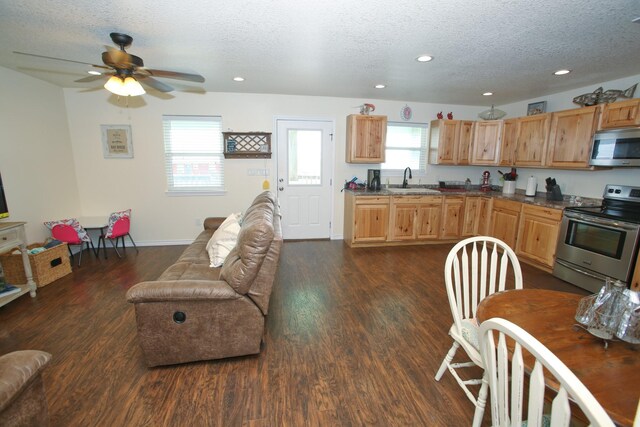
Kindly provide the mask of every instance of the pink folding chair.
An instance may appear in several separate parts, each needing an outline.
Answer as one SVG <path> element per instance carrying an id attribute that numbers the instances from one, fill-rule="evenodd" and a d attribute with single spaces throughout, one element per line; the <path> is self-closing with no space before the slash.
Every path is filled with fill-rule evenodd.
<path id="1" fill-rule="evenodd" d="M 81 226 L 76 218 L 53 221 L 48 221 L 43 224 L 51 230 L 52 238 L 67 243 L 71 259 L 73 260 L 73 253 L 70 246 L 80 246 L 78 266 L 82 265 L 81 264 L 82 255 L 85 243 L 88 250 L 91 247 L 95 254 L 95 249 L 89 236 L 85 229 Z"/>
<path id="2" fill-rule="evenodd" d="M 123 211 L 115 212 L 110 215 L 108 224 L 107 231 L 104 235 L 99 237 L 104 243 L 105 239 L 109 239 L 111 244 L 116 252 L 117 256 L 121 259 L 121 256 L 118 250 L 118 239 L 120 239 L 122 244 L 122 249 L 125 250 L 124 236 L 128 236 L 136 251 L 139 252 L 135 243 L 130 234 L 130 224 L 131 208 Z M 106 255 L 106 244 L 105 246 L 105 257 Z M 100 247 L 100 242 L 98 246 Z"/>

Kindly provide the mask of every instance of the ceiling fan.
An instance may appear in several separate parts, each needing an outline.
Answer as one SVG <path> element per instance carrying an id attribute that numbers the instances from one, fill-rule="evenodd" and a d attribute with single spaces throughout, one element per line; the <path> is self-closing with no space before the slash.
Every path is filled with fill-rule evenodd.
<path id="1" fill-rule="evenodd" d="M 104 65 L 100 65 L 65 59 L 14 51 L 17 54 L 88 65 L 107 71 L 79 79 L 74 81 L 83 83 L 95 81 L 107 77 L 109 78 L 104 87 L 114 94 L 122 96 L 137 96 L 146 93 L 140 83 L 162 92 L 169 92 L 175 89 L 153 77 L 169 78 L 201 83 L 205 81 L 202 75 L 146 68 L 141 57 L 127 53 L 124 49 L 132 44 L 133 38 L 128 35 L 114 32 L 109 35 L 112 40 L 120 49 L 105 46 L 107 50 L 101 54 Z"/>

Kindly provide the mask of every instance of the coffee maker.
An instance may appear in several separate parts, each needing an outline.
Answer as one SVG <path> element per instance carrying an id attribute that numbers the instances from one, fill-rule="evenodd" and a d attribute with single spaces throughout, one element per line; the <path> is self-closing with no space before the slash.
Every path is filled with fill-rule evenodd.
<path id="1" fill-rule="evenodd" d="M 367 185 L 369 190 L 375 191 L 379 191 L 381 188 L 381 186 L 380 169 L 368 169 L 367 180 Z"/>

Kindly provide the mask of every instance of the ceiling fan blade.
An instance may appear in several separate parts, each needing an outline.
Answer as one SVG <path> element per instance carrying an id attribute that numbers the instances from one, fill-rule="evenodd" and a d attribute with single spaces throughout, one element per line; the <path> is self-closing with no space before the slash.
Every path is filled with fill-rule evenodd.
<path id="1" fill-rule="evenodd" d="M 93 64 L 79 61 L 65 59 L 54 57 L 47 56 L 35 54 L 13 51 L 14 54 L 16 54 L 35 57 L 53 60 L 68 62 L 80 64 L 87 65 L 98 68 L 106 69 L 110 69 L 109 67 L 102 65 Z"/>
<path id="2" fill-rule="evenodd" d="M 105 64 L 111 67 L 123 69 L 127 69 L 133 67 L 141 67 L 144 65 L 142 60 L 139 56 L 132 55 L 122 50 L 117 49 L 107 46 L 104 47 L 108 50 L 102 53 L 102 59 Z"/>
<path id="3" fill-rule="evenodd" d="M 148 76 L 143 76 L 141 75 L 137 77 L 140 81 L 140 82 L 157 90 L 163 92 L 169 92 L 174 90 L 173 87 L 172 87 L 153 78 Z"/>
<path id="4" fill-rule="evenodd" d="M 198 74 L 185 73 L 165 70 L 160 70 L 145 68 L 144 70 L 153 76 L 158 77 L 162 77 L 176 79 L 202 83 L 206 80 L 204 77 Z"/>
<path id="5" fill-rule="evenodd" d="M 91 75 L 74 81 L 76 82 L 83 83 L 92 82 L 98 80 L 103 79 L 110 76 L 114 74 L 115 73 L 103 73 L 105 74 L 95 75 Z"/>

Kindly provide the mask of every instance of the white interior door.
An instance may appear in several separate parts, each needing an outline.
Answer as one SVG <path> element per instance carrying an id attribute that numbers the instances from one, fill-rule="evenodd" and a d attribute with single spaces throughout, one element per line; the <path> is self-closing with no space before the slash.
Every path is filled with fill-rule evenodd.
<path id="1" fill-rule="evenodd" d="M 277 192 L 281 207 L 283 236 L 286 239 L 314 239 L 329 238 L 331 231 L 330 225 L 332 208 L 331 188 L 332 184 L 332 139 L 334 126 L 332 121 L 278 119 L 276 124 L 277 152 Z"/>

